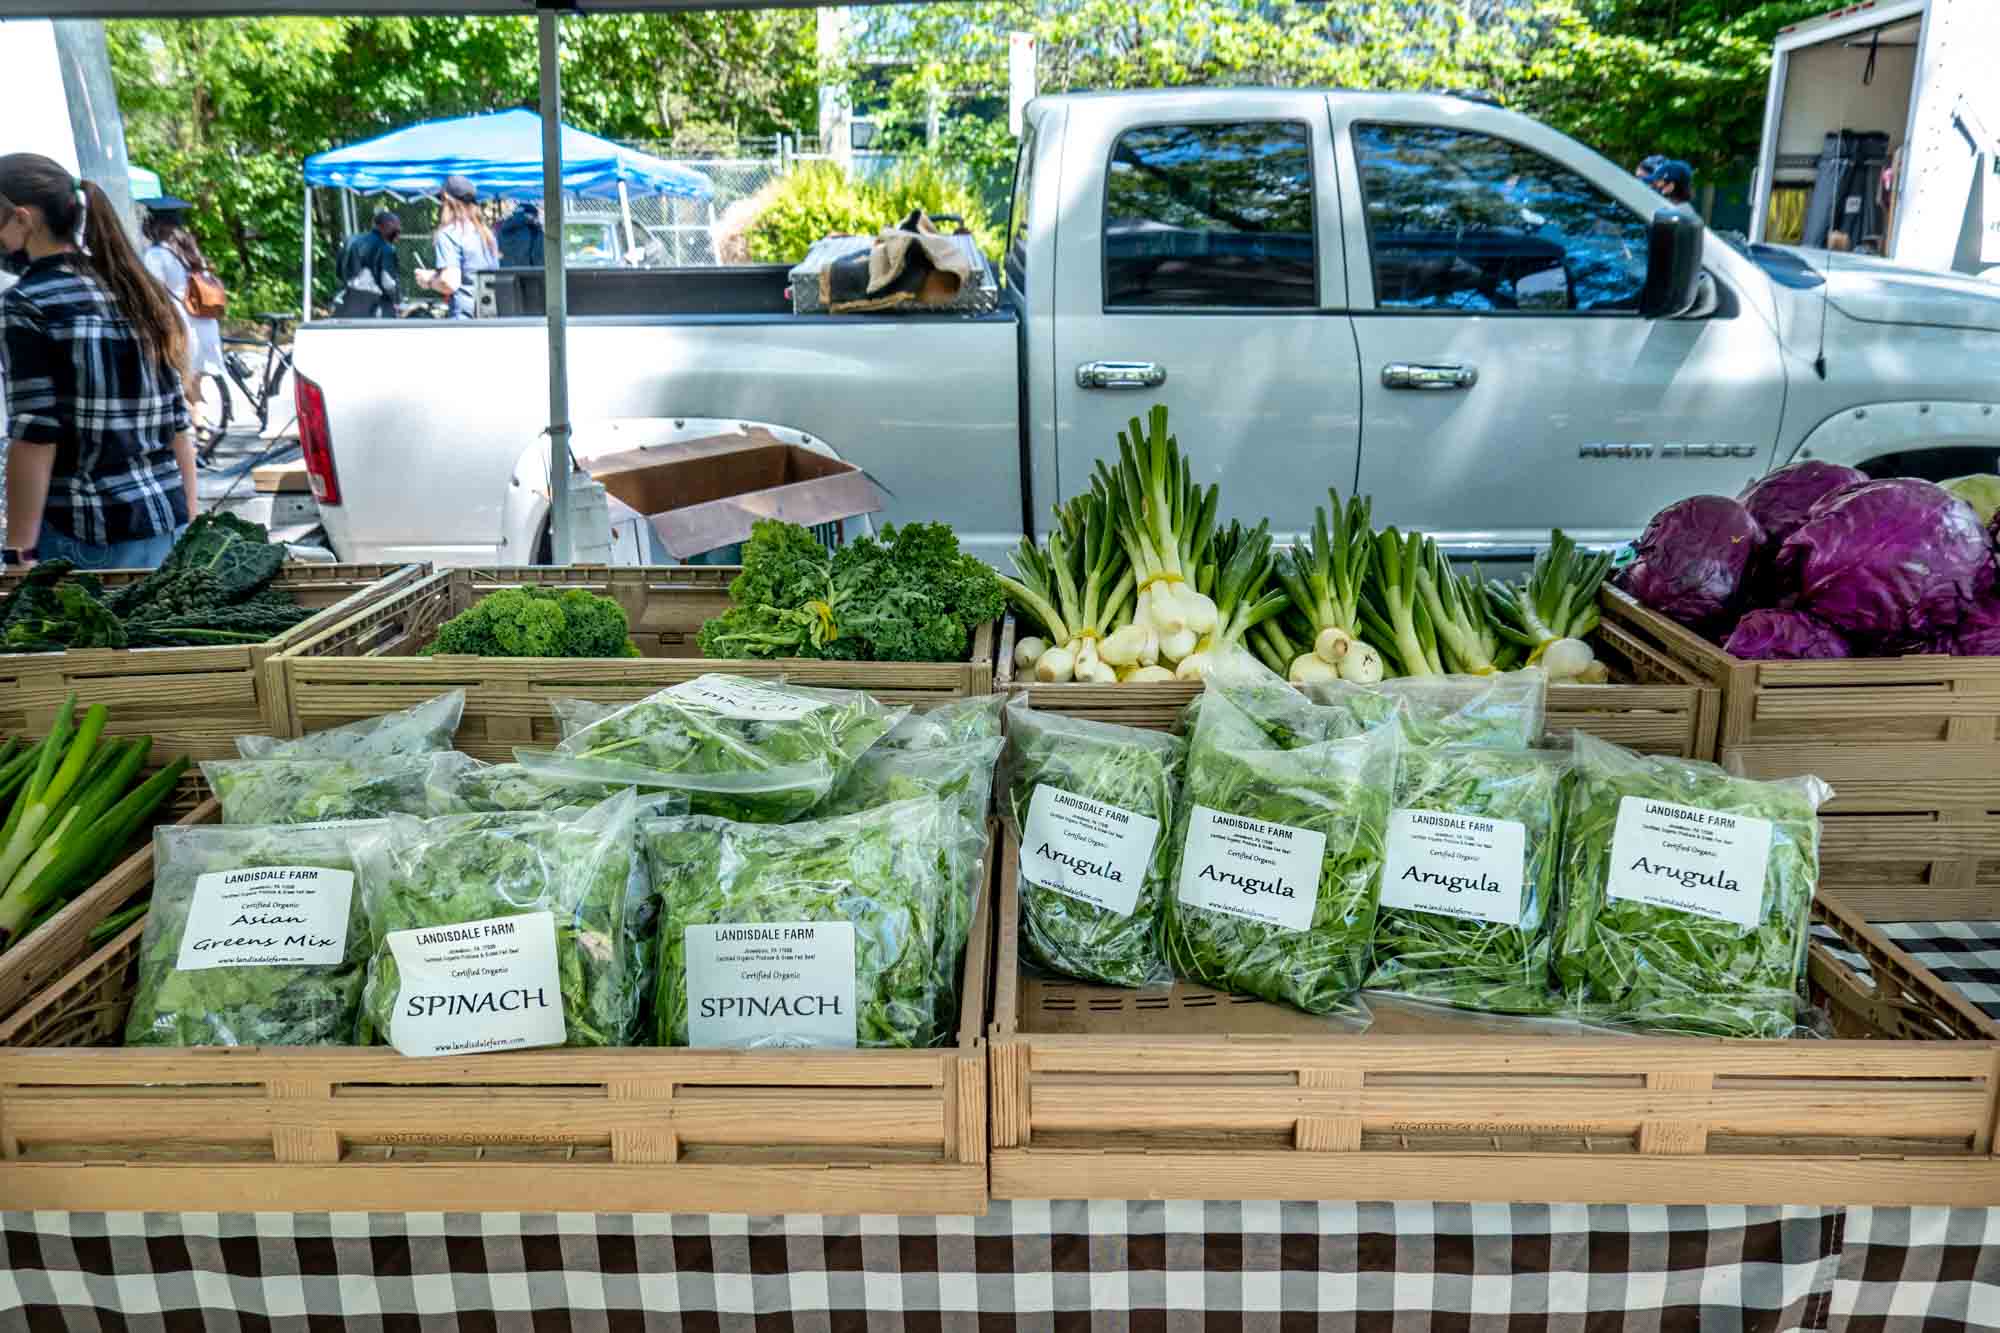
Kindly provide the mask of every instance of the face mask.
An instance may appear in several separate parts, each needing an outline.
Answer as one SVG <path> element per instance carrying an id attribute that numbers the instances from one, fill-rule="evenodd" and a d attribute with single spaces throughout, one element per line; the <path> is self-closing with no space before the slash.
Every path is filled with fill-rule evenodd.
<path id="1" fill-rule="evenodd" d="M 0 269 L 15 276 L 23 274 L 32 260 L 25 248 L 0 255 Z"/>

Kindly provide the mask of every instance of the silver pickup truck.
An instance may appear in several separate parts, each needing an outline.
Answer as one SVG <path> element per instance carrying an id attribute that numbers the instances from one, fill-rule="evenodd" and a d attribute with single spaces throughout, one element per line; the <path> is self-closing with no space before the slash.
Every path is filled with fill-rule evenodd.
<path id="1" fill-rule="evenodd" d="M 1215 89 L 1040 98 L 1028 108 L 1008 223 L 1001 310 L 985 317 L 792 315 L 781 268 L 572 275 L 571 412 L 578 422 L 638 418 L 767 429 L 863 466 L 892 496 L 884 519 L 947 519 L 976 551 L 995 561 L 1056 499 L 1083 487 L 1129 417 L 1165 401 L 1180 440 L 1234 513 L 1301 530 L 1330 486 L 1372 493 L 1380 519 L 1431 530 L 1457 555 L 1518 555 L 1559 524 L 1587 541 L 1624 539 L 1663 503 L 1696 492 L 1732 492 L 1763 470 L 1805 455 L 1934 479 L 1994 467 L 2000 442 L 2000 287 L 1841 255 L 1739 245 L 1702 229 L 1616 165 L 1544 125 L 1473 100 L 1447 96 Z M 296 335 L 302 432 L 329 537 L 342 559 L 531 564 L 545 551 L 545 333 L 538 317 L 449 322 L 314 321 Z"/>

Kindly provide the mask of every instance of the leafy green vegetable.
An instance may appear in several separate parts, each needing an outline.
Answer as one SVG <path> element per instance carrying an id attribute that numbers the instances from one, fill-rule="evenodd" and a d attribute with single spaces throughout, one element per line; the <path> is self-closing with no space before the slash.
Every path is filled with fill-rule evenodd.
<path id="1" fill-rule="evenodd" d="M 972 696 L 923 711 L 913 710 L 900 720 L 877 744 L 878 749 L 899 750 L 940 749 L 978 741 L 999 739 L 1002 734 L 1001 719 L 1006 697 L 996 694 Z"/>
<path id="2" fill-rule="evenodd" d="M 598 658 L 637 657 L 640 650 L 631 642 L 627 613 L 616 601 L 581 588 L 555 590 L 532 586 L 504 588 L 486 595 L 470 608 L 444 623 L 422 654 L 468 654 L 493 657 Z"/>
<path id="3" fill-rule="evenodd" d="M 1368 686 L 1329 681 L 1308 686 L 1305 692 L 1315 703 L 1352 712 L 1357 730 L 1381 724 L 1400 705 L 1400 720 L 1405 741 L 1412 746 L 1464 745 L 1521 750 L 1533 746 L 1543 731 L 1547 679 L 1540 670 L 1531 669 L 1481 676 L 1456 675 L 1399 677 Z"/>
<path id="4" fill-rule="evenodd" d="M 423 754 L 362 755 L 346 758 L 288 758 L 253 760 L 214 760 L 202 762 L 203 776 L 221 803 L 225 825 L 269 825 L 311 823 L 332 820 L 373 820 L 392 814 L 420 815 L 430 813 L 426 787 L 432 756 Z"/>
<path id="5" fill-rule="evenodd" d="M 1491 621 L 1498 634 L 1525 654 L 1527 663 L 1535 664 L 1549 644 L 1564 638 L 1582 639 L 1598 626 L 1597 594 L 1611 567 L 1612 553 L 1586 554 L 1560 528 L 1551 532 L 1551 543 L 1536 556 L 1530 572 L 1517 583 L 1488 583 L 1483 587 Z"/>
<path id="6" fill-rule="evenodd" d="M 1168 960 L 1179 975 L 1212 986 L 1292 1005 L 1313 1014 L 1345 1009 L 1366 977 L 1386 830 L 1401 743 L 1398 728 L 1385 725 L 1339 740 L 1353 723 L 1346 710 L 1323 708 L 1283 685 L 1243 688 L 1210 681 L 1189 751 L 1185 788 L 1175 835 L 1176 890 L 1167 898 L 1164 937 Z M 1324 834 L 1325 841 L 1314 885 L 1291 884 L 1290 903 L 1311 893 L 1311 915 L 1301 931 L 1193 904 L 1203 882 L 1220 883 L 1214 861 L 1197 867 L 1187 853 L 1193 822 L 1220 815 L 1280 825 L 1298 835 Z"/>
<path id="7" fill-rule="evenodd" d="M 696 813 L 766 823 L 797 818 L 821 803 L 865 751 L 902 719 L 903 711 L 887 709 L 859 692 L 815 689 L 711 673 L 671 687 L 612 712 L 568 734 L 555 752 L 561 765 L 536 769 L 567 780 L 604 781 L 686 792 Z M 539 757 L 524 750 L 516 758 L 535 766 Z"/>
<path id="8" fill-rule="evenodd" d="M 924 798 L 882 806 L 851 815 L 781 826 L 746 825 L 705 817 L 649 821 L 642 827 L 653 887 L 662 899 L 656 1018 L 659 1045 L 689 1044 L 686 932 L 690 925 L 849 923 L 854 927 L 856 1038 L 858 1046 L 911 1048 L 928 1045 L 953 1017 L 937 1006 L 934 914 L 959 889 L 946 878 L 955 817 L 947 802 Z M 778 1029 L 769 1034 L 770 1044 L 800 1044 L 797 1036 Z"/>
<path id="9" fill-rule="evenodd" d="M 1401 809 L 1510 821 L 1523 825 L 1525 856 L 1520 915 L 1510 924 L 1383 904 L 1377 918 L 1370 989 L 1397 991 L 1465 1008 L 1510 1013 L 1551 1013 L 1558 1007 L 1550 967 L 1557 913 L 1553 905 L 1561 827 L 1561 793 L 1568 757 L 1542 752 L 1446 745 L 1404 748 L 1396 806 Z"/>
<path id="10" fill-rule="evenodd" d="M 402 710 L 289 739 L 260 736 L 238 736 L 237 750 L 244 759 L 299 758 L 321 759 L 426 754 L 450 749 L 464 710 L 465 693 L 462 687 Z"/>
<path id="11" fill-rule="evenodd" d="M 861 537 L 829 555 L 803 527 L 774 520 L 757 521 L 744 548 L 744 571 L 731 584 L 732 609 L 706 623 L 698 638 L 703 655 L 713 658 L 821 657 L 854 660 L 915 661 L 964 661 L 972 631 L 1004 610 L 1004 595 L 992 570 L 962 550 L 949 526 L 935 523 L 884 526 L 879 538 Z"/>
<path id="12" fill-rule="evenodd" d="M 1710 763 L 1636 754 L 1578 732 L 1562 855 L 1563 914 L 1555 968 L 1571 1005 L 1617 1023 L 1737 1037 L 1783 1037 L 1792 1034 L 1809 934 L 1810 905 L 1818 880 L 1818 808 L 1831 792 L 1815 777 L 1769 782 L 1735 776 Z M 1704 812 L 1771 822 L 1769 851 L 1760 884 L 1742 883 L 1737 892 L 1761 894 L 1754 927 L 1632 898 L 1608 897 L 1609 877 L 1632 866 L 1613 864 L 1615 833 L 1626 801 L 1677 805 Z"/>
<path id="13" fill-rule="evenodd" d="M 429 813 L 436 815 L 522 811 L 552 811 L 571 806 L 595 804 L 611 797 L 619 789 L 606 783 L 566 783 L 543 778 L 519 763 L 488 764 L 454 750 L 428 756 L 425 785 Z"/>
<path id="14" fill-rule="evenodd" d="M 646 943 L 654 915 L 636 840 L 637 801 L 626 792 L 581 814 L 497 813 L 449 816 L 427 820 L 392 816 L 382 837 L 363 848 L 361 883 L 373 945 L 361 1009 L 369 1036 L 386 1041 L 400 986 L 397 962 L 386 937 L 390 932 L 454 925 L 491 918 L 546 911 L 554 914 L 558 979 L 568 1046 L 624 1046 L 636 1041 L 643 1012 Z"/>
<path id="15" fill-rule="evenodd" d="M 182 971 L 177 964 L 201 877 L 272 866 L 354 872 L 356 845 L 381 832 L 381 824 L 349 823 L 319 828 L 268 827 L 161 826 L 154 833 L 155 876 L 152 903 L 140 948 L 136 987 L 124 1034 L 127 1045 L 154 1046 L 346 1044 L 352 1042 L 369 944 L 359 884 L 352 888 L 341 961 L 332 964 L 240 965 Z"/>
<path id="16" fill-rule="evenodd" d="M 1159 822 L 1159 829 L 1133 911 L 1126 915 L 1051 886 L 1040 885 L 1023 873 L 1019 879 L 1022 942 L 1031 961 L 1057 973 L 1109 985 L 1137 987 L 1170 977 L 1161 949 L 1160 928 L 1174 859 L 1171 831 L 1185 743 L 1169 734 L 1037 711 L 1019 699 L 1009 707 L 1009 738 L 1005 770 L 1005 815 L 1017 841 L 1025 840 L 1035 789 L 1044 786 Z"/>

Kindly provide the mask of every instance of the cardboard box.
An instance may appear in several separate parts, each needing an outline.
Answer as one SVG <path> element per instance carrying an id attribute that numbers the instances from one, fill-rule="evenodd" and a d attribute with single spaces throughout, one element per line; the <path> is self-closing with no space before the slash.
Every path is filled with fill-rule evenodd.
<path id="1" fill-rule="evenodd" d="M 609 495 L 613 530 L 638 516 L 666 555 L 679 562 L 747 539 L 756 520 L 773 518 L 813 527 L 877 512 L 885 506 L 881 490 L 856 466 L 780 440 L 763 429 L 690 440 L 671 440 L 579 459 Z"/>

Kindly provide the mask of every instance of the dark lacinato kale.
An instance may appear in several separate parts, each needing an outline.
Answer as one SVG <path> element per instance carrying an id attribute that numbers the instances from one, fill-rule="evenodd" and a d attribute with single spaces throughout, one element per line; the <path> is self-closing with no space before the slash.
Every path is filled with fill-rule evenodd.
<path id="1" fill-rule="evenodd" d="M 369 940 L 360 887 L 352 885 L 342 961 L 336 964 L 248 965 L 179 970 L 179 959 L 199 880 L 204 876 L 274 867 L 356 871 L 355 847 L 381 832 L 382 824 L 362 822 L 314 828 L 279 827 L 161 826 L 154 831 L 154 891 L 140 950 L 135 991 L 124 1032 L 128 1046 L 270 1045 L 277 1046 L 345 1044 L 353 1042 Z"/>
<path id="2" fill-rule="evenodd" d="M 1794 1032 L 1818 872 L 1818 808 L 1831 792 L 1814 777 L 1767 782 L 1733 775 L 1710 763 L 1636 754 L 1580 733 L 1576 734 L 1562 856 L 1563 913 L 1555 966 L 1569 1002 L 1584 1016 L 1644 1027 L 1741 1037 L 1786 1037 Z M 1769 820 L 1771 837 L 1760 885 L 1740 884 L 1735 891 L 1760 893 L 1754 926 L 1607 893 L 1614 866 L 1613 849 L 1622 808 L 1627 801 L 1668 804 L 1736 819 Z"/>
<path id="3" fill-rule="evenodd" d="M 1159 936 L 1166 900 L 1172 892 L 1173 842 L 1170 837 L 1186 744 L 1170 734 L 1038 711 L 1019 700 L 1009 707 L 1004 812 L 1017 841 L 1025 839 L 1036 790 L 1044 786 L 1158 822 L 1159 831 L 1129 915 L 1059 889 L 1034 883 L 1024 865 L 1018 879 L 1023 950 L 1029 961 L 1060 974 L 1109 985 L 1138 987 L 1170 977 Z"/>
<path id="4" fill-rule="evenodd" d="M 425 814 L 429 809 L 426 790 L 431 755 L 393 755 L 327 759 L 209 760 L 202 763 L 203 777 L 221 802 L 224 824 L 267 825 L 374 819 L 393 814 Z"/>
<path id="5" fill-rule="evenodd" d="M 239 736 L 236 743 L 240 755 L 247 759 L 295 758 L 331 759 L 426 754 L 450 749 L 463 713 L 465 690 L 456 689 L 402 710 L 289 739 L 260 736 Z"/>

